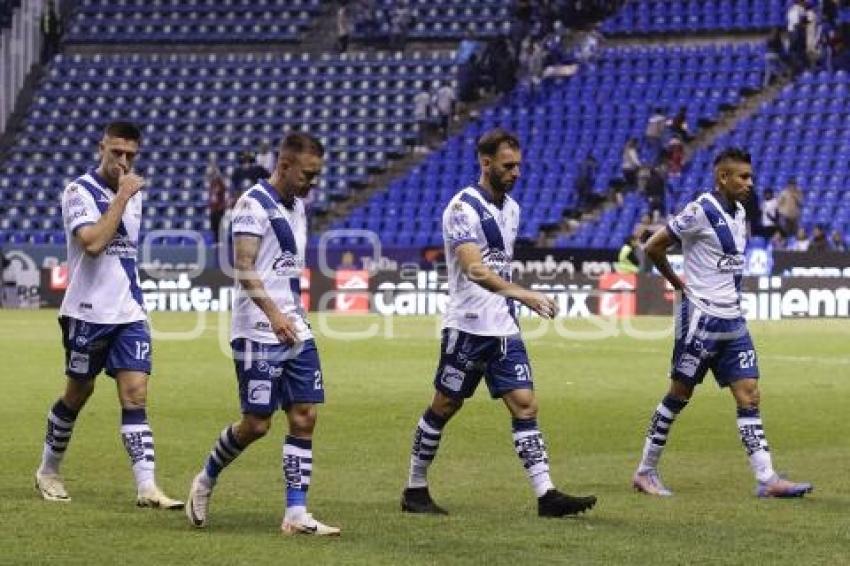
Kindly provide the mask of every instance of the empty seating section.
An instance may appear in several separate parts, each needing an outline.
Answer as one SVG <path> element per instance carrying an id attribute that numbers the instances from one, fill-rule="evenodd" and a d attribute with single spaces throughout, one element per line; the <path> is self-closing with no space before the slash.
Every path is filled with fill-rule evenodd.
<path id="1" fill-rule="evenodd" d="M 443 39 L 490 38 L 509 34 L 512 14 L 511 3 L 503 0 L 412 0 L 408 2 L 410 21 L 407 38 L 420 40 Z M 400 3 L 395 0 L 378 0 L 374 3 L 376 8 L 371 18 L 364 14 L 353 14 L 355 22 L 354 37 L 362 39 L 384 39 L 390 36 L 393 8 Z"/>
<path id="2" fill-rule="evenodd" d="M 389 159 L 404 153 L 417 134 L 412 109 L 413 96 L 435 80 L 450 81 L 454 78 L 453 54 L 374 54 L 321 57 L 281 55 L 58 56 L 28 112 L 25 129 L 19 134 L 0 174 L 0 241 L 63 241 L 61 214 L 58 208 L 60 191 L 64 184 L 95 163 L 97 142 L 106 123 L 114 119 L 131 119 L 143 126 L 143 150 L 136 168 L 149 179 L 144 230 L 175 228 L 208 231 L 204 174 L 209 154 L 216 154 L 222 167 L 235 165 L 240 151 L 255 150 L 263 139 L 276 144 L 285 128 L 306 130 L 321 138 L 329 151 L 318 193 L 326 198 L 346 197 L 354 184 L 364 183 L 369 172 L 386 168 Z"/>
<path id="3" fill-rule="evenodd" d="M 627 0 L 623 8 L 614 16 L 605 21 L 601 29 L 605 34 L 620 34 L 633 35 L 663 33 L 724 32 L 760 30 L 785 25 L 787 0 Z"/>
<path id="4" fill-rule="evenodd" d="M 71 44 L 138 43 L 242 43 L 297 42 L 310 27 L 312 20 L 321 10 L 321 0 L 82 0 L 78 5 L 64 41 Z"/>
<path id="5" fill-rule="evenodd" d="M 759 85 L 763 53 L 762 44 L 745 44 L 734 47 L 612 48 L 603 51 L 599 60 L 573 77 L 549 83 L 532 101 L 517 93 L 503 106 L 486 110 L 478 123 L 472 125 L 460 136 L 452 139 L 405 177 L 392 183 L 349 217 L 335 223 L 337 228 L 367 228 L 378 232 L 384 242 L 401 245 L 440 244 L 440 212 L 454 192 L 477 179 L 477 164 L 474 153 L 474 140 L 484 130 L 500 125 L 516 131 L 522 140 L 524 160 L 522 176 L 513 193 L 525 211 L 520 237 L 535 240 L 542 226 L 559 224 L 564 210 L 575 206 L 574 177 L 578 164 L 591 152 L 600 164 L 596 190 L 605 193 L 611 180 L 620 177 L 621 150 L 629 137 L 642 137 L 649 115 L 656 104 L 673 110 L 685 105 L 693 129 L 700 118 L 716 118 L 721 105 L 738 103 L 741 87 Z M 643 208 L 641 199 L 629 198 L 613 232 L 606 228 L 561 244 L 607 247 L 619 246 Z"/>
<path id="6" fill-rule="evenodd" d="M 805 200 L 801 222 L 809 234 L 814 225 L 820 224 L 831 230 L 840 230 L 845 235 L 850 233 L 850 192 L 846 189 L 850 183 L 850 97 L 850 75 L 844 71 L 832 72 L 806 72 L 794 83 L 786 87 L 778 98 L 766 104 L 752 117 L 742 122 L 732 131 L 715 142 L 715 147 L 701 154 L 693 169 L 707 171 L 713 151 L 727 145 L 737 145 L 750 149 L 754 160 L 755 184 L 761 195 L 765 188 L 772 188 L 775 195 L 793 178 L 803 189 Z M 679 209 L 693 191 L 705 185 L 706 179 L 687 174 L 675 193 L 675 205 Z"/>

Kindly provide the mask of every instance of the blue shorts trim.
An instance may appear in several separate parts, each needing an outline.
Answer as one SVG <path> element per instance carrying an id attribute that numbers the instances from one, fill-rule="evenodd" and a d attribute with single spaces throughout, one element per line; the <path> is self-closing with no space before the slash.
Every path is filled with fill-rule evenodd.
<path id="1" fill-rule="evenodd" d="M 756 351 L 745 321 L 742 317 L 734 319 L 726 319 L 710 316 L 696 308 L 686 297 L 678 307 L 677 313 L 674 348 L 671 360 L 670 377 L 687 385 L 694 386 L 702 382 L 707 372 L 711 370 L 714 377 L 720 387 L 725 387 L 738 380 L 759 378 L 759 371 Z"/>
<path id="2" fill-rule="evenodd" d="M 115 325 L 91 323 L 63 315 L 59 320 L 65 353 L 65 373 L 69 378 L 85 380 L 92 379 L 105 370 L 110 377 L 115 377 L 120 370 L 137 371 L 150 375 L 152 371 L 152 347 L 149 325 L 145 320 Z"/>
<path id="3" fill-rule="evenodd" d="M 484 376 L 491 398 L 500 398 L 512 391 L 520 389 L 533 389 L 533 376 L 526 349 L 519 335 L 504 337 L 479 336 L 454 329 L 444 329 L 442 334 L 440 359 L 434 381 L 435 388 L 446 396 L 458 399 L 471 397 Z"/>
<path id="4" fill-rule="evenodd" d="M 240 338 L 231 342 L 242 413 L 261 415 L 270 415 L 278 409 L 288 410 L 294 403 L 321 404 L 325 399 L 322 373 L 317 349 L 313 338 L 292 347 L 281 344 L 268 344 Z"/>

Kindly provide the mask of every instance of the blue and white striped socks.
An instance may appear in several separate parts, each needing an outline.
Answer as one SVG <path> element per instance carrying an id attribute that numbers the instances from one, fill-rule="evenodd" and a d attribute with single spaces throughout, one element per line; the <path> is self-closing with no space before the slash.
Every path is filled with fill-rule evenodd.
<path id="1" fill-rule="evenodd" d="M 409 476 L 407 486 L 411 488 L 427 487 L 427 471 L 433 460 L 439 447 L 442 430 L 448 420 L 438 415 L 429 407 L 421 417 L 416 428 L 411 452 Z"/>
<path id="2" fill-rule="evenodd" d="M 122 417 L 120 430 L 123 443 L 130 459 L 137 487 L 140 492 L 155 487 L 155 459 L 153 435 L 147 420 L 146 411 L 143 407 L 137 409 L 122 409 Z"/>
<path id="3" fill-rule="evenodd" d="M 235 434 L 233 425 L 230 425 L 221 432 L 206 461 L 204 469 L 208 487 L 212 487 L 215 483 L 221 471 L 240 455 L 244 449 L 238 442 Z"/>
<path id="4" fill-rule="evenodd" d="M 648 428 L 641 461 L 638 468 L 638 473 L 644 473 L 656 469 L 660 458 L 666 444 L 670 429 L 677 415 L 684 409 L 689 401 L 678 399 L 668 394 L 657 407 L 653 415 Z"/>
<path id="5" fill-rule="evenodd" d="M 742 443 L 747 453 L 750 465 L 758 482 L 767 482 L 775 476 L 768 444 L 765 437 L 760 413 L 758 408 L 739 408 L 737 410 L 737 424 Z"/>
<path id="6" fill-rule="evenodd" d="M 283 476 L 286 487 L 286 502 L 285 519 L 295 519 L 306 513 L 307 501 L 307 494 L 311 480 L 313 466 L 312 449 L 312 440 L 299 438 L 287 435 L 283 444 L 282 459 Z"/>
<path id="7" fill-rule="evenodd" d="M 512 424 L 514 448 L 524 467 L 527 476 L 538 499 L 554 487 L 550 477 L 549 462 L 544 440 L 535 418 L 525 419 L 513 418 Z"/>
<path id="8" fill-rule="evenodd" d="M 50 410 L 47 417 L 47 424 L 41 464 L 39 468 L 39 474 L 46 475 L 59 474 L 59 467 L 66 451 L 78 413 L 65 405 L 63 401 L 59 398 Z"/>

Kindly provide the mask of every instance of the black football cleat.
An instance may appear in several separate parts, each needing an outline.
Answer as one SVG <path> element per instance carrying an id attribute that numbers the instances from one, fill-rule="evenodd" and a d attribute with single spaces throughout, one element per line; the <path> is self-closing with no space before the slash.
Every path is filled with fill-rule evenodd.
<path id="1" fill-rule="evenodd" d="M 542 496 L 538 498 L 538 515 L 541 517 L 560 517 L 582 513 L 594 507 L 597 501 L 596 496 L 584 496 L 580 497 L 572 496 L 561 492 L 555 489 L 551 489 Z"/>
<path id="2" fill-rule="evenodd" d="M 448 515 L 448 512 L 433 501 L 427 487 L 411 488 L 407 487 L 403 492 L 401 500 L 401 508 L 404 512 L 420 514 Z"/>

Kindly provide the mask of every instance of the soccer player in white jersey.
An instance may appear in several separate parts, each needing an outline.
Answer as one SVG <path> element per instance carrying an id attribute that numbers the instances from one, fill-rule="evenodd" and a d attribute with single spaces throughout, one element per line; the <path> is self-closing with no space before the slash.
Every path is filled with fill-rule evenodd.
<path id="1" fill-rule="evenodd" d="M 759 373 L 756 352 L 741 311 L 740 296 L 746 238 L 746 217 L 742 203 L 752 190 L 753 178 L 750 155 L 739 148 L 729 148 L 719 153 L 714 162 L 715 191 L 705 193 L 692 202 L 664 228 L 655 233 L 646 244 L 645 250 L 660 272 L 681 295 L 676 322 L 675 341 L 671 363 L 669 391 L 655 410 L 648 427 L 642 458 L 633 479 L 634 489 L 651 495 L 668 496 L 673 494 L 664 485 L 658 472 L 658 463 L 675 419 L 684 408 L 710 368 L 720 387 L 729 387 L 737 405 L 737 427 L 757 483 L 756 494 L 760 497 L 801 497 L 813 489 L 810 483 L 797 483 L 781 478 L 774 470 L 760 415 Z M 667 249 L 676 242 L 681 244 L 684 257 L 685 282 L 672 270 L 666 255 Z"/>
<path id="2" fill-rule="evenodd" d="M 307 495 L 313 469 L 312 440 L 316 419 L 316 404 L 324 403 L 324 390 L 318 352 L 300 300 L 300 278 L 304 265 L 307 231 L 304 201 L 317 179 L 322 167 L 324 151 L 320 141 L 301 133 L 291 133 L 282 141 L 275 170 L 268 181 L 263 180 L 244 193 L 237 202 L 233 213 L 232 230 L 235 252 L 236 288 L 231 340 L 242 413 L 241 419 L 223 430 L 214 445 L 203 468 L 193 479 L 186 510 L 190 523 L 199 528 L 206 526 L 211 495 L 220 473 L 246 448 L 268 432 L 275 412 L 280 408 L 287 413 L 289 431 L 281 447 L 286 507 L 281 529 L 284 534 L 339 535 L 341 529 L 320 523 L 307 512 Z"/>
<path id="3" fill-rule="evenodd" d="M 544 318 L 554 318 L 557 308 L 552 298 L 510 282 L 512 253 L 519 223 L 519 205 L 508 195 L 520 173 L 521 154 L 518 139 L 506 130 L 494 129 L 483 134 L 476 145 L 481 175 L 477 183 L 462 190 L 450 201 L 443 215 L 443 236 L 448 267 L 449 301 L 443 323 L 441 354 L 434 382 L 436 390 L 432 402 L 420 419 L 414 435 L 408 482 L 401 499 L 402 511 L 414 513 L 446 514 L 445 510 L 433 502 L 428 488 L 427 471 L 436 454 L 444 427 L 474 393 L 483 376 L 493 399 L 501 398 L 511 414 L 515 450 L 538 499 L 538 515 L 549 517 L 558 517 L 582 512 L 594 506 L 595 496 L 575 497 L 557 491 L 550 477 L 547 449 L 537 423 L 537 403 L 533 389 L 532 371 L 516 318 L 516 302 L 522 303 Z"/>
<path id="4" fill-rule="evenodd" d="M 182 509 L 183 503 L 165 496 L 155 483 L 154 441 L 146 413 L 147 384 L 151 370 L 151 339 L 136 266 L 144 180 L 131 170 L 139 149 L 141 134 L 135 125 L 124 121 L 109 124 L 99 145 L 100 165 L 69 184 L 62 195 L 62 211 L 67 239 L 69 282 L 60 310 L 59 322 L 62 330 L 67 375 L 65 392 L 49 411 L 41 465 L 36 472 L 36 487 L 44 499 L 51 501 L 71 501 L 59 471 L 77 416 L 93 392 L 97 375 L 103 370 L 116 381 L 122 411 L 120 433 L 131 463 L 137 486 L 137 506 Z"/>

